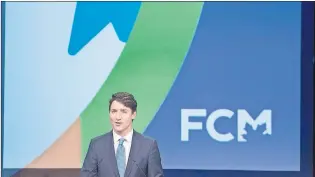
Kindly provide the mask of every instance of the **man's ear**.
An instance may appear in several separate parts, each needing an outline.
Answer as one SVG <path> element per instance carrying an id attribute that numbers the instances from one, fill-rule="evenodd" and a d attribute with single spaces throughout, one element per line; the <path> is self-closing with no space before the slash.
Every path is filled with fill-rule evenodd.
<path id="1" fill-rule="evenodd" d="M 132 119 L 133 121 L 136 117 L 137 112 L 135 110 L 132 115 Z"/>

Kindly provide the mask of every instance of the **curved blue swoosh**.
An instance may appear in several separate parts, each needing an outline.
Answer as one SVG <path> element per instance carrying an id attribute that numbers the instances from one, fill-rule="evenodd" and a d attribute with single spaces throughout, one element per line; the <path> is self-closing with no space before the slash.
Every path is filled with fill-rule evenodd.
<path id="1" fill-rule="evenodd" d="M 178 76 L 165 101 L 156 115 L 144 133 L 156 139 L 159 145 L 165 169 L 243 170 L 267 170 L 292 171 L 299 170 L 300 163 L 299 159 L 300 149 L 299 145 L 300 129 L 299 109 L 300 101 L 300 78 L 301 6 L 299 2 L 293 3 L 272 3 L 266 2 L 262 3 L 240 2 L 227 3 L 219 2 L 205 2 L 193 43 Z M 230 119 L 219 119 L 215 125 L 218 132 L 225 133 L 230 132 L 236 137 L 237 118 L 236 113 L 237 109 L 246 109 L 250 115 L 256 118 L 263 109 L 273 109 L 276 116 L 273 120 L 273 135 L 269 137 L 249 135 L 249 142 L 239 145 L 236 140 L 226 143 L 217 142 L 210 137 L 206 129 L 206 117 L 194 117 L 189 120 L 203 122 L 203 130 L 191 130 L 189 134 L 190 142 L 181 142 L 181 109 L 207 109 L 207 117 L 212 111 L 223 108 L 232 110 L 236 114 Z M 260 138 L 252 141 L 256 137 Z"/>

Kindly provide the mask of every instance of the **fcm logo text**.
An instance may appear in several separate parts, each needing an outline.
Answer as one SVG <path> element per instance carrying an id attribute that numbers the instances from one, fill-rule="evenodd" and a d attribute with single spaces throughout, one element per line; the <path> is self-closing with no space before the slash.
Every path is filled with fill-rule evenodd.
<path id="1" fill-rule="evenodd" d="M 263 135 L 267 134 L 272 135 L 272 111 L 267 109 L 262 111 L 254 120 L 252 117 L 246 110 L 242 109 L 238 109 L 236 115 L 237 113 L 237 142 L 245 142 L 247 141 L 243 136 L 247 134 L 245 128 L 248 123 L 255 131 L 259 125 L 266 124 L 266 129 L 263 133 Z M 228 109 L 218 109 L 209 114 L 207 118 L 206 124 L 206 128 L 210 136 L 214 139 L 220 142 L 227 142 L 233 140 L 234 138 L 233 134 L 229 132 L 224 134 L 217 132 L 214 126 L 216 120 L 220 118 L 227 118 L 231 119 L 235 113 Z M 189 132 L 192 130 L 202 130 L 202 122 L 190 122 L 189 119 L 191 117 L 206 117 L 207 113 L 206 109 L 181 109 L 181 141 L 189 141 Z"/>

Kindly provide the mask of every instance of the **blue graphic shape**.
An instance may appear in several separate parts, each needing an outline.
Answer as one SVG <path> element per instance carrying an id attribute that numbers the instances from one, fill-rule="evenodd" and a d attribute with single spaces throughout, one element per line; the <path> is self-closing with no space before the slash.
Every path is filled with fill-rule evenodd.
<path id="1" fill-rule="evenodd" d="M 298 171 L 300 167 L 300 70 L 301 54 L 300 50 L 301 42 L 301 2 L 285 3 L 265 2 L 261 3 L 251 2 L 205 2 L 193 42 L 179 74 L 170 91 L 165 101 L 144 133 L 156 139 L 158 143 L 162 157 L 162 162 L 165 169 L 230 170 L 291 171 Z M 251 116 L 255 119 L 263 109 L 272 109 L 272 136 L 247 134 L 248 142 L 237 142 L 237 109 L 246 109 Z M 215 123 L 216 130 L 221 133 L 231 132 L 235 138 L 230 142 L 219 142 L 210 137 L 206 129 L 206 121 L 209 114 L 218 109 L 229 109 L 235 113 L 231 119 L 223 118 L 218 119 Z M 202 130 L 192 130 L 189 134 L 189 142 L 181 142 L 181 109 L 206 109 L 208 114 L 204 117 L 190 117 L 191 122 L 203 122 Z M 257 137 L 261 139 L 252 140 Z"/>
<path id="2" fill-rule="evenodd" d="M 116 32 L 119 39 L 123 42 L 127 42 L 130 33 L 132 29 L 136 19 L 139 10 L 142 2 L 77 2 L 77 4 L 73 23 L 69 45 L 68 50 L 69 55 L 75 55 L 105 27 L 111 22 Z"/>
<path id="3" fill-rule="evenodd" d="M 81 113 L 91 101 L 109 75 L 116 63 L 125 45 L 117 37 L 114 29 L 110 25 L 103 30 L 76 56 L 71 56 L 67 53 L 68 41 L 73 19 L 73 13 L 76 7 L 76 2 L 66 2 L 62 3 L 48 2 L 25 3 L 21 2 L 7 2 L 5 9 L 5 37 L 6 39 L 5 44 L 6 50 L 5 54 L 4 87 L 3 134 L 5 135 L 3 141 L 3 168 L 23 168 L 29 164 L 43 153 L 55 142 L 61 137 L 64 133 L 78 118 Z M 110 51 L 102 50 L 109 47 Z"/>

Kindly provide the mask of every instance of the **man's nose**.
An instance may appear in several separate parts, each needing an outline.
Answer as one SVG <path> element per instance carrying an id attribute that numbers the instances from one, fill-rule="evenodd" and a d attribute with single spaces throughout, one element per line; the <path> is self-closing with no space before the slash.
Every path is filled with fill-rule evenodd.
<path id="1" fill-rule="evenodd" d="M 117 120 L 120 120 L 122 118 L 122 114 L 120 113 L 118 113 L 116 117 Z"/>

